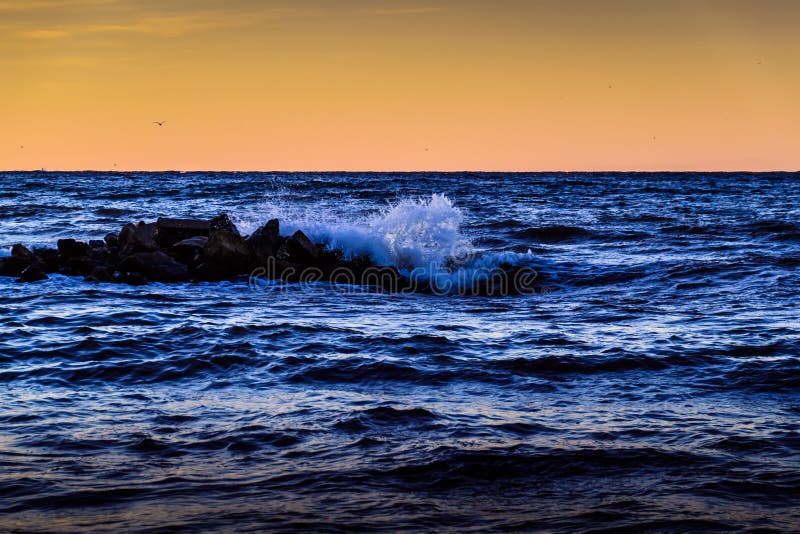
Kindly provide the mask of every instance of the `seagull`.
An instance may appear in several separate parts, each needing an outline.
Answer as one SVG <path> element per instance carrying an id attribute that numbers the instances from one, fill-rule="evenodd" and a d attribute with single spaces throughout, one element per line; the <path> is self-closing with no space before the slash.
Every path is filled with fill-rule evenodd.
<path id="1" fill-rule="evenodd" d="M 167 121 L 154 121 L 153 124 L 157 124 L 159 127 L 163 126 L 166 122 Z"/>

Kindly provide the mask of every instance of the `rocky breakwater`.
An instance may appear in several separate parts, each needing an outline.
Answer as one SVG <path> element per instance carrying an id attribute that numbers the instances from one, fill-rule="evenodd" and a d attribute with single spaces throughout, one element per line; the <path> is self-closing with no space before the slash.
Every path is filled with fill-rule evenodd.
<path id="1" fill-rule="evenodd" d="M 18 282 L 30 283 L 46 280 L 51 273 L 83 277 L 86 282 L 142 285 L 152 282 L 222 281 L 247 276 L 264 280 L 282 280 L 288 282 L 331 282 L 336 284 L 373 286 L 391 292 L 453 292 L 486 295 L 532 293 L 539 289 L 535 273 L 507 264 L 503 264 L 462 284 L 441 288 L 432 284 L 430 278 L 413 273 L 403 274 L 393 266 L 375 265 L 368 256 L 348 257 L 340 250 L 332 250 L 322 243 L 315 243 L 299 230 L 290 236 L 281 235 L 279 221 L 274 218 L 248 236 L 243 236 L 225 213 L 209 220 L 161 218 L 152 223 L 127 224 L 117 233 L 110 233 L 102 240 L 81 241 L 73 239 L 58 240 L 56 249 L 44 247 L 29 249 L 19 243 L 12 247 L 10 256 L 0 257 L 0 276 L 15 277 Z"/>

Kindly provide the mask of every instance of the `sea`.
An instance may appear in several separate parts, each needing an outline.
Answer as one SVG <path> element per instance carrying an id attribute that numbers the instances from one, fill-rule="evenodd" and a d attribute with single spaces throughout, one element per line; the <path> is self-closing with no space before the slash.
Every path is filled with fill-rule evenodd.
<path id="1" fill-rule="evenodd" d="M 503 263 L 527 266 L 540 281 L 535 292 L 481 296 L 449 291 L 388 293 L 375 287 L 325 282 L 297 283 L 240 277 L 229 281 L 126 286 L 52 274 L 48 280 L 26 284 L 0 277 L 0 531 L 7 532 L 605 532 L 787 532 L 800 530 L 800 173 L 572 173 L 0 172 L 0 254 L 8 255 L 12 244 L 54 247 L 59 238 L 98 239 L 130 222 L 168 217 L 210 218 L 225 211 L 244 235 L 277 217 L 286 236 L 298 229 L 348 255 L 368 255 L 377 263 L 447 278 Z"/>

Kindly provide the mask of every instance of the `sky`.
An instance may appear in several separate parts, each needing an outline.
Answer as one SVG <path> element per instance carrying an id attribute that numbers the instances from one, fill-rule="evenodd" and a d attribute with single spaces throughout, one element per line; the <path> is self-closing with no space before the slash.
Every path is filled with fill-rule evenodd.
<path id="1" fill-rule="evenodd" d="M 0 0 L 0 169 L 105 170 L 452 170 L 519 171 L 590 170 L 800 170 L 800 2 L 789 0 L 536 1 L 532 0 Z"/>

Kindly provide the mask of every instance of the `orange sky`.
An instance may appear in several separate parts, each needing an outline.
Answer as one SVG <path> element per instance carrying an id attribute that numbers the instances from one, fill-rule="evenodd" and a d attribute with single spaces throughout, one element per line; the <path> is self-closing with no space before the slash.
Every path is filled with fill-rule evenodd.
<path id="1" fill-rule="evenodd" d="M 665 1 L 381 0 L 227 0 L 0 0 L 0 169 L 401 170 L 798 170 L 800 161 L 800 1 Z"/>

